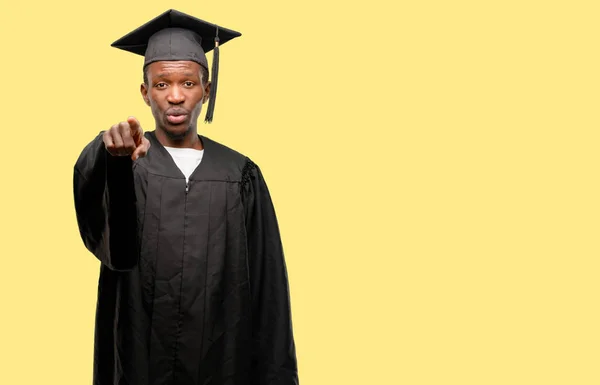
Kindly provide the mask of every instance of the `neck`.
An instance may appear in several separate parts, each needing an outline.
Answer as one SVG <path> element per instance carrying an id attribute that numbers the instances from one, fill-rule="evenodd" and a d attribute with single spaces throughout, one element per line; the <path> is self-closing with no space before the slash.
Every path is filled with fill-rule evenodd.
<path id="1" fill-rule="evenodd" d="M 175 136 L 170 134 L 163 129 L 158 126 L 155 131 L 157 140 L 165 147 L 184 148 L 193 148 L 199 150 L 203 150 L 203 145 L 197 133 L 196 129 L 192 127 L 181 136 Z"/>

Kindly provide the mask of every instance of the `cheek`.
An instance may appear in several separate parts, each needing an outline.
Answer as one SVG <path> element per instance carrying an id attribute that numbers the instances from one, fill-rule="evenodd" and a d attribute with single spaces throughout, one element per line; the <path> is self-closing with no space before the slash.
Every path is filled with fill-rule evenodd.
<path id="1" fill-rule="evenodd" d="M 203 99 L 204 99 L 205 93 L 203 89 L 201 89 L 197 92 L 195 92 L 193 96 L 192 96 L 195 103 L 202 103 Z"/>
<path id="2" fill-rule="evenodd" d="M 153 109 L 158 108 L 159 103 L 158 102 L 157 96 L 150 93 L 148 95 L 148 101 L 150 105 Z"/>
<path id="3" fill-rule="evenodd" d="M 161 114 L 161 109 L 156 100 L 150 97 L 149 98 L 149 105 L 153 115 L 157 116 Z"/>

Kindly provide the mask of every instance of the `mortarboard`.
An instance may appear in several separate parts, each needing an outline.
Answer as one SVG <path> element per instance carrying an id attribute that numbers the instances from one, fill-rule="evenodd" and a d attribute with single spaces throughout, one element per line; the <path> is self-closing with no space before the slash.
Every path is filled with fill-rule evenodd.
<path id="1" fill-rule="evenodd" d="M 188 60 L 196 62 L 208 70 L 206 53 L 213 50 L 213 55 L 211 87 L 208 106 L 205 121 L 211 123 L 213 118 L 218 77 L 219 53 L 219 46 L 236 37 L 241 37 L 241 33 L 204 21 L 176 10 L 170 9 L 139 27 L 112 43 L 111 46 L 136 54 L 144 56 L 144 67 L 155 61 L 180 60 Z"/>

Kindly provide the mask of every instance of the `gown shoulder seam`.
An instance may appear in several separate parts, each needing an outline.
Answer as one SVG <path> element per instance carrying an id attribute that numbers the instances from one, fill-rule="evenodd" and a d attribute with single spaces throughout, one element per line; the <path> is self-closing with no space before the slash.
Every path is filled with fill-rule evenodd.
<path id="1" fill-rule="evenodd" d="M 244 166 L 242 170 L 241 180 L 240 184 L 241 183 L 242 187 L 245 187 L 249 182 L 251 178 L 253 179 L 252 171 L 257 168 L 257 166 L 250 158 L 246 157 L 246 161 Z"/>

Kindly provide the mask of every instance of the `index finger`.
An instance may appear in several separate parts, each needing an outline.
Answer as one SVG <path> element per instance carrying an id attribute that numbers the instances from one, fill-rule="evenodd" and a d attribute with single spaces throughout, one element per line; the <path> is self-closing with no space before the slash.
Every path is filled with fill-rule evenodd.
<path id="1" fill-rule="evenodd" d="M 140 124 L 138 120 L 135 117 L 131 116 L 129 117 L 128 117 L 127 121 L 129 124 L 132 131 L 135 131 L 139 129 L 140 128 Z"/>
<path id="2" fill-rule="evenodd" d="M 135 118 L 135 117 L 131 116 L 127 119 L 127 121 L 130 125 L 131 135 L 135 142 L 136 146 L 141 144 L 142 140 L 141 139 L 143 135 L 142 129 L 141 129 L 139 121 Z"/>

